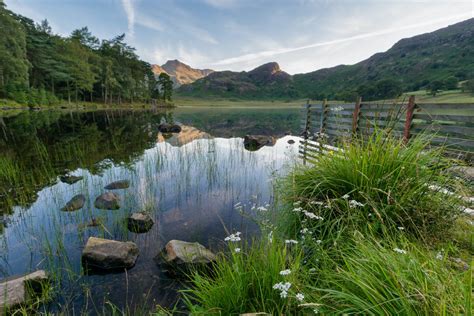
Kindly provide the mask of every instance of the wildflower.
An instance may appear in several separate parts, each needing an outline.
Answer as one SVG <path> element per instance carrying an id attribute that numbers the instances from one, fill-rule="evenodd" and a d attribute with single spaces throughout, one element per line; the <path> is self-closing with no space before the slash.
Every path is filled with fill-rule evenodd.
<path id="1" fill-rule="evenodd" d="M 339 106 L 332 108 L 331 111 L 335 112 L 339 112 L 344 110 L 345 109 L 341 106 Z"/>
<path id="2" fill-rule="evenodd" d="M 320 201 L 311 201 L 310 204 L 315 205 L 322 206 L 324 203 Z"/>
<path id="3" fill-rule="evenodd" d="M 315 268 L 311 268 L 310 267 L 309 272 L 312 273 L 316 272 L 316 269 Z"/>
<path id="4" fill-rule="evenodd" d="M 269 235 L 268 233 L 268 238 L 271 243 L 273 240 L 273 231 L 270 231 Z"/>
<path id="5" fill-rule="evenodd" d="M 405 250 L 403 250 L 399 248 L 394 248 L 393 250 L 398 253 L 402 254 L 406 254 L 408 252 Z"/>
<path id="6" fill-rule="evenodd" d="M 321 244 L 322 242 L 322 240 L 316 240 L 317 245 L 318 244 Z"/>
<path id="7" fill-rule="evenodd" d="M 287 298 L 288 294 L 287 291 L 281 291 L 280 293 L 280 297 L 283 298 Z"/>
<path id="8" fill-rule="evenodd" d="M 316 215 L 313 213 L 307 211 L 303 211 L 304 215 L 311 219 L 323 220 L 323 217 Z"/>
<path id="9" fill-rule="evenodd" d="M 350 200 L 349 203 L 350 208 L 362 207 L 366 206 L 365 205 L 355 200 Z"/>
<path id="10" fill-rule="evenodd" d="M 233 250 L 237 253 L 240 253 L 241 252 L 241 248 L 236 248 Z"/>
<path id="11" fill-rule="evenodd" d="M 349 194 L 346 194 L 341 197 L 344 199 L 348 199 L 350 197 Z"/>
<path id="12" fill-rule="evenodd" d="M 296 240 L 285 240 L 285 243 L 288 244 L 298 244 L 298 241 Z"/>
<path id="13" fill-rule="evenodd" d="M 288 292 L 289 288 L 291 287 L 291 283 L 289 282 L 284 282 L 286 283 L 280 282 L 278 283 L 276 283 L 273 287 L 273 289 L 283 291 Z"/>
<path id="14" fill-rule="evenodd" d="M 302 207 L 297 207 L 293 209 L 293 212 L 302 212 L 303 211 Z"/>
<path id="15" fill-rule="evenodd" d="M 280 272 L 279 274 L 283 276 L 285 276 L 291 274 L 291 270 L 289 269 L 284 270 L 280 271 Z"/>
<path id="16" fill-rule="evenodd" d="M 239 237 L 241 233 L 239 232 L 234 233 L 236 234 L 232 234 L 227 237 L 224 239 L 225 241 L 236 242 L 241 241 L 241 238 Z"/>
<path id="17" fill-rule="evenodd" d="M 302 293 L 298 293 L 297 295 L 296 293 L 296 299 L 301 302 L 304 300 L 304 295 Z"/>
<path id="18" fill-rule="evenodd" d="M 406 228 L 400 226 L 398 227 L 397 228 L 401 231 L 402 231 Z"/>
<path id="19" fill-rule="evenodd" d="M 301 204 L 301 201 L 297 201 L 293 203 L 293 206 L 297 207 L 298 206 Z"/>
<path id="20" fill-rule="evenodd" d="M 299 231 L 303 234 L 309 233 L 307 232 L 309 231 L 308 228 L 303 228 L 303 229 Z"/>
<path id="21" fill-rule="evenodd" d="M 313 312 L 316 314 L 319 314 L 319 309 L 315 308 L 314 310 L 313 308 Z"/>
<path id="22" fill-rule="evenodd" d="M 268 210 L 266 207 L 262 206 L 261 206 L 257 208 L 257 212 L 258 211 L 264 212 Z"/>
<path id="23" fill-rule="evenodd" d="M 443 259 L 443 255 L 442 252 L 438 252 L 435 258 L 438 260 L 442 260 Z"/>

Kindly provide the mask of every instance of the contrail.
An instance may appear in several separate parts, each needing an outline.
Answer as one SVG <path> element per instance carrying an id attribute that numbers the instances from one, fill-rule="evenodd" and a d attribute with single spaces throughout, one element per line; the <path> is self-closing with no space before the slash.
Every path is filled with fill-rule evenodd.
<path id="1" fill-rule="evenodd" d="M 255 59 L 289 53 L 306 49 L 337 44 L 350 41 L 372 37 L 410 29 L 439 23 L 464 18 L 470 18 L 471 14 L 460 15 L 452 16 L 436 20 L 432 20 L 428 22 L 424 22 L 405 26 L 390 28 L 384 30 L 362 34 L 335 40 L 315 43 L 303 46 L 284 48 L 273 50 L 262 51 L 225 59 L 213 63 L 213 65 L 218 66 L 227 65 L 245 61 L 250 61 Z"/>

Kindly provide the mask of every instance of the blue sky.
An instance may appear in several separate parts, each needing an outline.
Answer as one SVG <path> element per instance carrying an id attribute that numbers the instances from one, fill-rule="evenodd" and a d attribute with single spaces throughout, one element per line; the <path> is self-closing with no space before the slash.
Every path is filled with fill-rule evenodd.
<path id="1" fill-rule="evenodd" d="M 474 0 L 347 0 L 341 1 L 329 0 L 89 0 L 5 0 L 8 8 L 38 21 L 47 18 L 55 32 L 66 36 L 73 30 L 87 25 L 98 38 L 109 38 L 126 32 L 128 43 L 136 48 L 139 56 L 148 62 L 162 64 L 169 59 L 178 59 L 194 67 L 236 71 L 249 70 L 265 62 L 277 61 L 282 69 L 290 73 L 300 73 L 341 64 L 352 64 L 362 60 L 377 52 L 388 50 L 399 39 L 431 31 L 470 18 L 474 17 Z"/>

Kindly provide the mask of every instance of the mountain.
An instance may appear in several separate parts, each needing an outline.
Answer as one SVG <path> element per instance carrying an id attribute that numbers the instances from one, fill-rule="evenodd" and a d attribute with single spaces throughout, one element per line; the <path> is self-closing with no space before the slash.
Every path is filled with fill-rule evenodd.
<path id="1" fill-rule="evenodd" d="M 243 72 L 221 71 L 212 73 L 206 77 L 200 79 L 191 84 L 183 85 L 178 89 L 178 93 L 182 95 L 201 96 L 227 96 L 247 98 L 279 98 L 291 96 L 296 96 L 293 84 L 293 79 L 291 75 L 281 70 L 279 65 L 275 62 L 271 62 L 260 66 L 248 72 L 242 71 Z"/>
<path id="2" fill-rule="evenodd" d="M 195 81 L 208 75 L 214 71 L 210 69 L 195 69 L 177 60 L 169 60 L 163 65 L 152 65 L 152 70 L 157 76 L 161 73 L 166 73 L 170 76 L 174 83 L 176 88 L 184 84 L 189 84 Z"/>
<path id="3" fill-rule="evenodd" d="M 181 86 L 179 93 L 194 96 L 200 96 L 211 95 L 225 97 L 260 98 L 321 98 L 326 97 L 331 99 L 357 94 L 375 87 L 377 83 L 390 81 L 395 83 L 402 91 L 410 91 L 426 88 L 432 81 L 441 81 L 454 76 L 459 81 L 474 78 L 474 17 L 462 22 L 428 33 L 400 40 L 395 45 L 385 52 L 376 54 L 365 60 L 353 65 L 343 65 L 322 69 L 308 73 L 291 76 L 281 71 L 276 63 L 265 64 L 249 72 L 232 72 L 228 71 L 216 72 L 205 78 L 200 79 L 189 85 Z"/>

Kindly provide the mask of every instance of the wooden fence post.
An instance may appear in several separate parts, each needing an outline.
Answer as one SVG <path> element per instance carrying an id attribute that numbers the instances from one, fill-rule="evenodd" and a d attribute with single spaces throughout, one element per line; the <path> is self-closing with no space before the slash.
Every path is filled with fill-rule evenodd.
<path id="1" fill-rule="evenodd" d="M 404 129 L 403 140 L 405 144 L 409 142 L 410 137 L 410 133 L 412 122 L 415 106 L 416 106 L 415 101 L 415 96 L 411 95 L 408 102 L 406 115 L 406 119 Z"/>
<path id="2" fill-rule="evenodd" d="M 352 130 L 353 136 L 354 137 L 356 133 L 358 128 L 358 124 L 360 115 L 360 110 L 362 98 L 360 97 L 358 97 L 356 102 L 353 114 Z"/>

